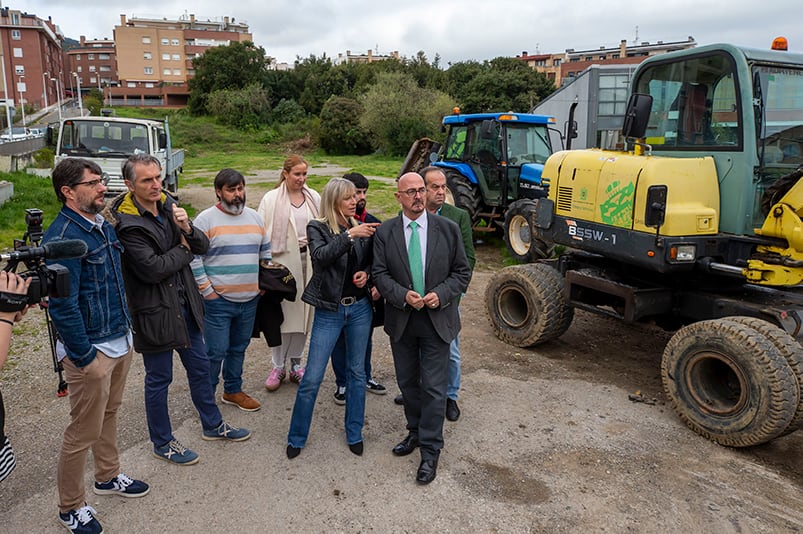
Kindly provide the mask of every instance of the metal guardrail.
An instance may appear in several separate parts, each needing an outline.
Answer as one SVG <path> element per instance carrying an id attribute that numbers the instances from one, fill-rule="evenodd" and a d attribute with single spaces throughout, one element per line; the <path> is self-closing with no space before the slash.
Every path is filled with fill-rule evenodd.
<path id="1" fill-rule="evenodd" d="M 0 156 L 11 156 L 31 153 L 45 147 L 45 138 L 43 134 L 41 136 L 25 139 L 13 141 L 0 142 Z"/>

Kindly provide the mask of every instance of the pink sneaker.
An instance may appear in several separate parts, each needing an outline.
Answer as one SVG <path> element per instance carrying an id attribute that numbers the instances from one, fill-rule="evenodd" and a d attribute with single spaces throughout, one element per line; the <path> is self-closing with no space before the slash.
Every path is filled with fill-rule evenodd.
<path id="1" fill-rule="evenodd" d="M 269 374 L 265 382 L 265 386 L 268 391 L 276 391 L 280 387 L 281 383 L 285 378 L 286 374 L 285 369 L 281 368 L 273 368 Z M 291 374 L 291 380 L 292 378 L 292 372 Z"/>
<path id="2" fill-rule="evenodd" d="M 296 384 L 300 383 L 303 377 L 305 372 L 305 368 L 298 365 L 294 365 L 289 375 L 290 381 L 296 383 Z"/>

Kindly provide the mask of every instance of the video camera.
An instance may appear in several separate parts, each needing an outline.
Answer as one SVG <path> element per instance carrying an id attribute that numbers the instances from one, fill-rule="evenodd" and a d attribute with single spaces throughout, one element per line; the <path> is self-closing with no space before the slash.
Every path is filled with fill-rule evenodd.
<path id="1" fill-rule="evenodd" d="M 63 397 L 68 394 L 68 386 L 63 377 L 63 369 L 56 352 L 56 342 L 57 334 L 51 320 L 47 301 L 47 297 L 68 297 L 70 293 L 70 277 L 68 268 L 58 264 L 45 265 L 45 260 L 57 260 L 83 257 L 87 252 L 86 243 L 80 240 L 67 240 L 55 241 L 39 246 L 43 236 L 43 212 L 36 208 L 28 208 L 25 217 L 27 229 L 22 239 L 15 239 L 13 252 L 0 254 L 0 260 L 5 260 L 8 264 L 2 269 L 8 272 L 15 272 L 21 261 L 28 270 L 17 274 L 23 278 L 32 280 L 26 295 L 17 295 L 0 291 L 0 311 L 21 311 L 28 305 L 39 305 L 45 313 L 54 371 L 60 376 L 56 396 Z"/>
<path id="2" fill-rule="evenodd" d="M 43 236 L 42 222 L 43 218 L 43 212 L 36 208 L 28 208 L 25 217 L 27 229 L 22 239 L 15 239 L 13 252 L 0 254 L 0 259 L 8 262 L 4 270 L 10 272 L 15 272 L 20 262 L 26 266 L 27 270 L 18 274 L 23 278 L 32 278 L 27 295 L 27 304 L 31 305 L 40 303 L 45 297 L 67 297 L 70 293 L 70 282 L 68 269 L 58 264 L 46 265 L 44 260 L 49 259 L 53 260 L 75 258 L 85 255 L 87 251 L 86 243 L 79 240 L 67 240 L 51 242 L 40 247 L 39 244 Z M 1 306 L 7 294 L 3 294 L 0 298 Z"/>

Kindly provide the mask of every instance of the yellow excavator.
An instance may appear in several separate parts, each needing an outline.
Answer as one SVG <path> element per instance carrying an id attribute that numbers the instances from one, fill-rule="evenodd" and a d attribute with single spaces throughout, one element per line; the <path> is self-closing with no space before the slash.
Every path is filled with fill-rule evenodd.
<path id="1" fill-rule="evenodd" d="M 739 447 L 756 445 L 788 434 L 803 426 L 803 351 L 799 342 L 803 334 L 803 151 L 803 55 L 781 50 L 758 50 L 719 44 L 655 56 L 641 63 L 634 74 L 622 133 L 628 144 L 622 151 L 592 149 L 557 152 L 546 161 L 541 178 L 549 196 L 532 201 L 519 241 L 542 250 L 561 250 L 556 257 L 503 269 L 489 282 L 485 302 L 495 332 L 503 341 L 527 348 L 557 338 L 570 326 L 575 308 L 634 322 L 648 322 L 675 332 L 664 352 L 661 371 L 665 392 L 682 420 L 695 431 L 723 445 Z"/>

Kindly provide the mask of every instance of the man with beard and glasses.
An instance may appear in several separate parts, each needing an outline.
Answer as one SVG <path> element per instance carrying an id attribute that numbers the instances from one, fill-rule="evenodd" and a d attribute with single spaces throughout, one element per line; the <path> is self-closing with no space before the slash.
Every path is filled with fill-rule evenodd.
<path id="1" fill-rule="evenodd" d="M 215 178 L 214 185 L 218 203 L 200 213 L 193 224 L 206 235 L 210 243 L 208 251 L 202 255 L 196 255 L 191 265 L 198 288 L 204 298 L 206 347 L 210 363 L 210 377 L 213 390 L 217 387 L 222 368 L 224 389 L 221 402 L 237 406 L 243 411 L 256 411 L 260 409 L 260 403 L 242 391 L 242 373 L 245 351 L 250 341 L 260 294 L 258 283 L 259 262 L 271 260 L 270 243 L 262 219 L 254 209 L 246 207 L 245 179 L 241 173 L 233 169 L 222 169 Z"/>
<path id="2" fill-rule="evenodd" d="M 104 196 L 106 189 L 101 170 L 95 162 L 70 157 L 60 162 L 52 171 L 52 181 L 56 196 L 63 204 L 60 212 L 44 234 L 43 243 L 77 239 L 86 242 L 88 252 L 83 257 L 58 260 L 69 272 L 70 290 L 68 296 L 49 299 L 49 311 L 58 335 L 57 351 L 62 360 L 66 380 L 69 386 L 70 422 L 64 432 L 57 473 L 59 520 L 70 532 L 85 534 L 101 533 L 103 529 L 95 516 L 95 510 L 85 500 L 84 476 L 88 450 L 92 450 L 94 461 L 94 494 L 114 494 L 126 497 L 142 497 L 150 491 L 148 485 L 121 473 L 117 434 L 117 412 L 122 402 L 124 387 L 132 359 L 133 347 L 131 325 L 121 269 L 122 247 L 114 229 L 99 213 L 105 208 Z"/>

